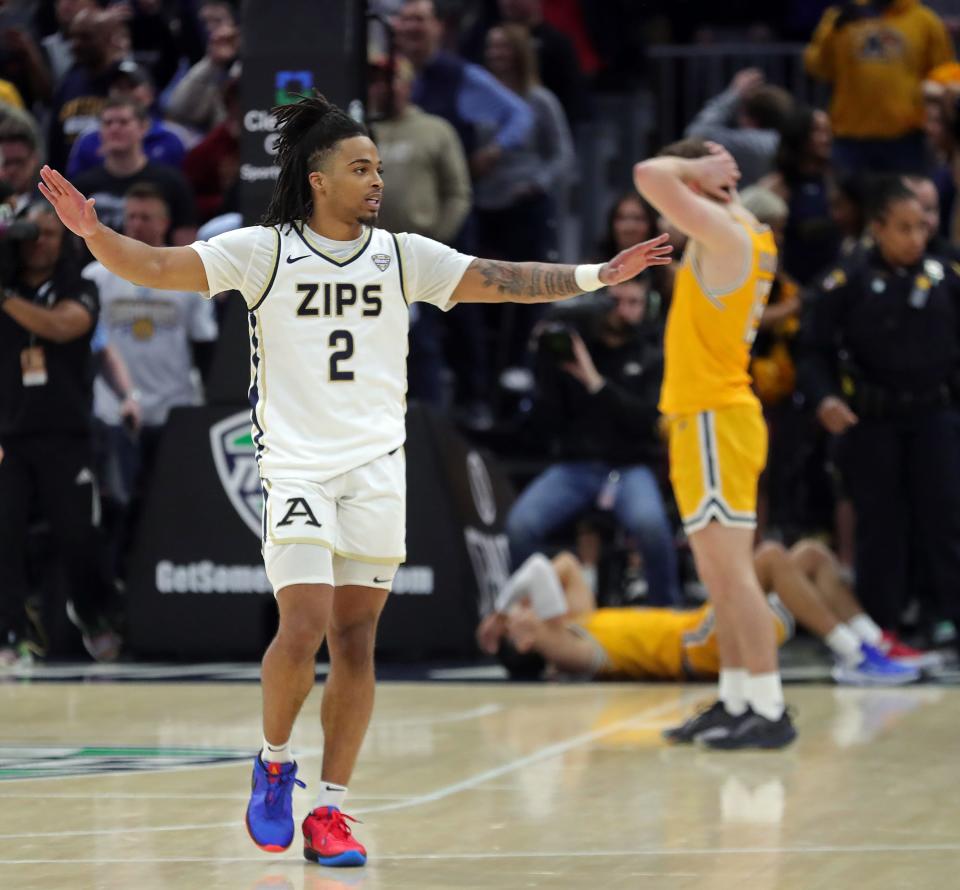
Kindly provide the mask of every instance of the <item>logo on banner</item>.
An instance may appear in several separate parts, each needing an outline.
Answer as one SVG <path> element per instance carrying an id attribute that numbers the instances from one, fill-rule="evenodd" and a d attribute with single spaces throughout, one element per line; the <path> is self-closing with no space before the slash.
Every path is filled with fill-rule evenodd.
<path id="1" fill-rule="evenodd" d="M 475 451 L 470 451 L 467 455 L 466 461 L 469 484 L 474 503 L 478 516 L 485 525 L 492 526 L 497 516 L 496 502 L 490 477 L 487 467 L 481 455 Z"/>
<path id="2" fill-rule="evenodd" d="M 314 85 L 312 71 L 277 71 L 275 77 L 275 105 L 282 105 L 295 104 L 299 99 L 298 94 L 307 95 Z"/>
<path id="3" fill-rule="evenodd" d="M 249 412 L 239 412 L 220 421 L 210 428 L 211 449 L 217 473 L 230 502 L 246 525 L 259 539 L 262 526 L 262 491 L 252 436 Z"/>
<path id="4" fill-rule="evenodd" d="M 244 761 L 249 760 L 250 752 L 224 749 L 107 746 L 91 747 L 49 747 L 41 745 L 0 746 L 0 781 L 132 772 L 157 771 Z"/>
<path id="5" fill-rule="evenodd" d="M 504 533 L 493 534 L 467 526 L 464 530 L 464 537 L 477 585 L 479 614 L 484 615 L 493 610 L 498 593 L 510 578 L 510 562 L 509 541 Z"/>

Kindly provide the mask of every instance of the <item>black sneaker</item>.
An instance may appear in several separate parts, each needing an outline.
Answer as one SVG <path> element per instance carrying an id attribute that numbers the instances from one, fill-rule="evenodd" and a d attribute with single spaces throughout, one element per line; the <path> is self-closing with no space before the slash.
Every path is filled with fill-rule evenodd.
<path id="1" fill-rule="evenodd" d="M 749 710 L 738 718 L 734 718 L 734 724 L 725 732 L 702 736 L 697 740 L 709 748 L 715 750 L 734 750 L 750 748 L 761 749 L 781 749 L 793 742 L 797 734 L 789 710 L 785 710 L 778 720 L 772 721 Z"/>
<path id="2" fill-rule="evenodd" d="M 703 708 L 681 725 L 663 731 L 662 736 L 665 740 L 673 744 L 692 744 L 701 734 L 711 730 L 726 729 L 734 724 L 738 718 L 731 716 L 726 710 L 722 702 L 718 700 L 711 705 Z"/>

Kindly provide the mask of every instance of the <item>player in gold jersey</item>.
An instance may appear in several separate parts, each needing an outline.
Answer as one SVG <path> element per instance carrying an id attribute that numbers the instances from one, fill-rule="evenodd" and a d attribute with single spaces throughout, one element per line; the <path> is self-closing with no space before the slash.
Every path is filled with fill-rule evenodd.
<path id="1" fill-rule="evenodd" d="M 531 679 L 541 676 L 545 669 L 599 679 L 673 680 L 715 678 L 720 668 L 713 606 L 688 609 L 627 606 L 598 608 L 579 561 L 566 551 L 549 560 L 537 553 L 514 574 L 498 597 L 496 610 L 484 619 L 477 632 L 479 646 L 490 654 L 496 653 L 514 678 Z M 836 558 L 817 541 L 801 541 L 789 551 L 769 541 L 755 549 L 754 564 L 758 579 L 767 596 L 768 616 L 780 645 L 792 636 L 795 621 L 826 642 L 837 660 L 832 673 L 836 682 L 855 685 L 899 685 L 917 680 L 918 670 L 896 664 L 868 644 L 856 631 L 856 617 L 864 612 L 843 581 Z"/>
<path id="2" fill-rule="evenodd" d="M 668 422 L 671 482 L 700 575 L 714 606 L 721 667 L 719 699 L 714 705 L 664 735 L 672 743 L 699 741 L 713 748 L 784 747 L 797 735 L 783 701 L 774 629 L 752 561 L 758 479 L 766 461 L 767 431 L 748 371 L 750 351 L 775 276 L 777 251 L 772 233 L 741 205 L 735 188 L 740 174 L 730 153 L 716 144 L 687 139 L 664 150 L 659 157 L 636 164 L 633 177 L 639 193 L 689 238 L 676 278 L 665 338 L 665 368 L 660 407 Z"/>

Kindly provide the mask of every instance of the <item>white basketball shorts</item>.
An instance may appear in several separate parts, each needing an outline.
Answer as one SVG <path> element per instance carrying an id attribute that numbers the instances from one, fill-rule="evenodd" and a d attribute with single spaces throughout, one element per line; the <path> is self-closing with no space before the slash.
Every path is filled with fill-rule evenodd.
<path id="1" fill-rule="evenodd" d="M 405 559 L 406 505 L 405 452 L 400 448 L 390 454 L 322 483 L 287 479 L 271 480 L 264 478 L 263 551 L 266 572 L 276 594 L 281 588 L 294 584 L 358 585 L 389 590 L 398 567 Z"/>

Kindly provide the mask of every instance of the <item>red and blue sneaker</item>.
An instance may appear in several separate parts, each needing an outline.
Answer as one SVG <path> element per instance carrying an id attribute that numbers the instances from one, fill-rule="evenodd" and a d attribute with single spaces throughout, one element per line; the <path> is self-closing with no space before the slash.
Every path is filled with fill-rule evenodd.
<path id="1" fill-rule="evenodd" d="M 892 686 L 912 683 L 920 679 L 920 673 L 918 669 L 896 661 L 884 654 L 878 649 L 866 643 L 861 643 L 861 660 L 855 664 L 840 662 L 832 669 L 832 677 L 838 684 L 861 686 Z"/>
<path id="2" fill-rule="evenodd" d="M 350 867 L 363 866 L 366 862 L 367 856 L 366 849 L 353 837 L 351 828 L 346 821 L 357 822 L 354 818 L 344 814 L 336 807 L 326 806 L 314 809 L 303 822 L 304 844 L 304 855 L 306 859 L 327 867 Z"/>
<path id="3" fill-rule="evenodd" d="M 292 796 L 295 785 L 305 788 L 305 783 L 296 778 L 297 764 L 264 762 L 258 754 L 254 762 L 251 797 L 247 808 L 245 820 L 248 833 L 256 845 L 263 851 L 278 853 L 287 850 L 294 839 L 295 829 L 292 810 Z"/>
<path id="4" fill-rule="evenodd" d="M 883 631 L 883 638 L 879 649 L 890 660 L 907 667 L 923 670 L 936 670 L 943 667 L 944 657 L 938 652 L 920 650 L 907 645 L 894 633 L 890 631 Z"/>

